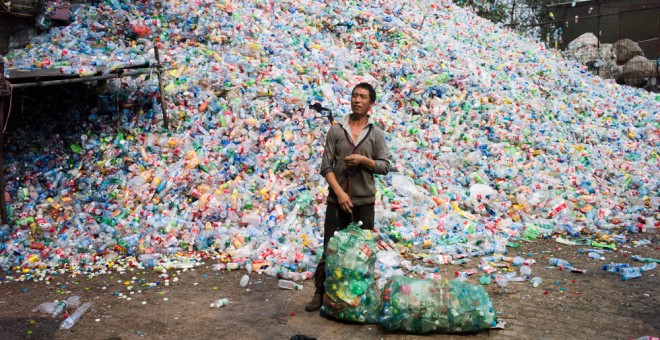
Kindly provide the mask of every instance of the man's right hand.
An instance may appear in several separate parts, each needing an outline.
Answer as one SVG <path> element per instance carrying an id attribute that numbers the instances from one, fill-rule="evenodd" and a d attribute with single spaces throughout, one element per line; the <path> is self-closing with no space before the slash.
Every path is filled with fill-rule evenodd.
<path id="1" fill-rule="evenodd" d="M 352 212 L 353 205 L 350 199 L 350 196 L 347 194 L 342 190 L 342 191 L 337 193 L 338 203 L 339 207 L 343 210 L 349 213 L 353 213 Z"/>

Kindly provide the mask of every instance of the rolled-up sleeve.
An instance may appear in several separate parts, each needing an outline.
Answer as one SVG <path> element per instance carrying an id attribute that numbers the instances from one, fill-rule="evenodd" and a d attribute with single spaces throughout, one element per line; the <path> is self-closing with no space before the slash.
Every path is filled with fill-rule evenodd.
<path id="1" fill-rule="evenodd" d="M 375 135 L 375 154 L 373 159 L 375 163 L 375 166 L 373 172 L 375 174 L 386 175 L 389 173 L 391 164 L 390 163 L 389 149 L 388 149 L 385 138 L 383 130 L 376 130 L 378 131 Z"/>
<path id="2" fill-rule="evenodd" d="M 325 145 L 322 157 L 320 172 L 321 176 L 325 177 L 329 172 L 334 172 L 334 163 L 336 148 L 335 149 L 336 140 L 333 133 L 333 128 L 330 128 L 326 136 L 325 141 Z"/>

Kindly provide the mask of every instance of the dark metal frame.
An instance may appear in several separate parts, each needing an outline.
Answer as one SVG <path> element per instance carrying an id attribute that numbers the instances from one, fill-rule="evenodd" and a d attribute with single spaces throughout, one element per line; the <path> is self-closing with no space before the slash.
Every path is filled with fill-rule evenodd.
<path id="1" fill-rule="evenodd" d="M 61 77 L 60 73 L 39 72 L 40 77 L 32 76 L 26 74 L 19 78 L 36 80 L 31 82 L 12 84 L 11 83 L 12 78 L 5 78 L 4 73 L 4 64 L 0 61 L 0 84 L 8 82 L 11 84 L 8 94 L 11 95 L 12 89 L 22 88 L 48 86 L 76 83 L 136 76 L 150 73 L 152 69 L 146 69 L 149 65 L 139 65 L 128 69 L 119 69 L 110 74 L 84 77 L 62 79 L 46 81 L 42 81 L 41 77 Z M 0 217 L 3 224 L 7 224 L 8 220 L 5 198 L 5 184 L 3 172 L 4 168 L 4 150 L 5 100 L 6 93 L 0 91 Z M 162 66 L 160 63 L 159 53 L 156 47 L 154 47 L 156 62 L 155 66 L 158 77 L 160 96 L 160 104 L 162 109 L 163 119 L 163 125 L 166 130 L 170 127 L 164 97 L 162 75 L 163 71 L 169 69 Z"/>

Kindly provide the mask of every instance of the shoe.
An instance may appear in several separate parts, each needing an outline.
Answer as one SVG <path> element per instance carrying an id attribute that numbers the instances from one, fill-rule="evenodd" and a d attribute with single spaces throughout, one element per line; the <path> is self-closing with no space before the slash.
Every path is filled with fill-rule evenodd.
<path id="1" fill-rule="evenodd" d="M 319 310 L 322 306 L 323 294 L 316 292 L 314 295 L 312 300 L 305 306 L 305 310 L 309 312 L 311 312 Z"/>

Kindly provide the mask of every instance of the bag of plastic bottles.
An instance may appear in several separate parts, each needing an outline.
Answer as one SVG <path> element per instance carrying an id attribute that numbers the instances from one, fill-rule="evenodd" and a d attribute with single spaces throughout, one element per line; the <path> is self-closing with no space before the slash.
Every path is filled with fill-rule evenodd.
<path id="1" fill-rule="evenodd" d="M 321 315 L 358 323 L 376 323 L 379 317 L 380 307 L 380 291 L 375 283 L 374 274 L 377 248 L 375 244 L 373 232 L 361 229 L 357 223 L 351 223 L 347 228 L 336 232 L 330 240 L 326 252 L 326 271 L 325 292 Z"/>
<path id="2" fill-rule="evenodd" d="M 490 297 L 482 286 L 456 281 L 425 280 L 403 276 L 393 276 L 383 289 L 383 303 L 379 323 L 388 330 L 403 330 L 416 333 L 441 332 L 466 332 L 487 329 L 496 325 L 496 318 Z"/>

